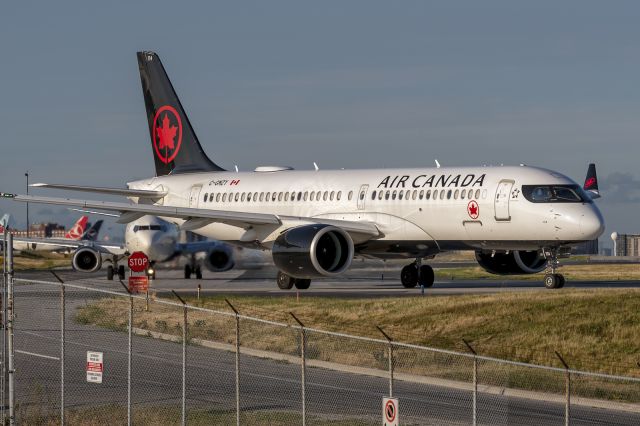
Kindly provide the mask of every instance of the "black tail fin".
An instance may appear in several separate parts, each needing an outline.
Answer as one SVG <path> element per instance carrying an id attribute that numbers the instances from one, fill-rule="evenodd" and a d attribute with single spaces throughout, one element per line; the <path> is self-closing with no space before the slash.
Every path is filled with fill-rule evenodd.
<path id="1" fill-rule="evenodd" d="M 153 151 L 157 176 L 195 172 L 212 171 L 223 171 L 223 169 L 211 161 L 204 152 L 157 54 L 153 52 L 138 52 L 137 56 Z"/>
<path id="2" fill-rule="evenodd" d="M 583 189 L 591 194 L 592 198 L 599 198 L 600 196 L 597 177 L 596 168 L 595 164 L 591 163 L 588 168 L 588 170 L 583 188 Z"/>
<path id="3" fill-rule="evenodd" d="M 84 240 L 92 241 L 96 241 L 98 237 L 101 227 L 103 223 L 103 220 L 98 220 L 98 221 L 87 229 L 81 239 Z"/>

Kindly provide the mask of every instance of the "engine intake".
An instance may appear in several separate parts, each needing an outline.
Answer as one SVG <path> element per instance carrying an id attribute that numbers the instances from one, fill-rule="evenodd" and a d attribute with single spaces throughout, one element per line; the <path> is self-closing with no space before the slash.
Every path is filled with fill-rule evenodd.
<path id="1" fill-rule="evenodd" d="M 274 263 L 278 268 L 292 277 L 308 279 L 324 276 L 335 276 L 347 270 L 351 264 L 354 253 L 353 241 L 347 232 L 335 226 L 320 224 L 316 225 L 307 225 L 289 229 L 278 236 L 273 245 L 272 252 Z"/>
<path id="2" fill-rule="evenodd" d="M 205 260 L 205 264 L 208 269 L 213 272 L 223 272 L 232 269 L 234 266 L 234 262 L 232 250 L 226 245 L 222 245 L 218 248 L 214 248 L 208 252 Z"/>
<path id="3" fill-rule="evenodd" d="M 488 272 L 499 275 L 533 274 L 543 271 L 546 267 L 546 259 L 540 256 L 539 251 L 512 251 L 492 254 L 492 252 L 484 251 L 475 251 L 476 259 L 480 266 Z"/>
<path id="4" fill-rule="evenodd" d="M 73 268 L 77 271 L 86 272 L 94 272 L 100 269 L 102 264 L 102 258 L 100 253 L 93 249 L 84 247 L 77 250 L 74 254 L 72 260 L 72 264 Z"/>

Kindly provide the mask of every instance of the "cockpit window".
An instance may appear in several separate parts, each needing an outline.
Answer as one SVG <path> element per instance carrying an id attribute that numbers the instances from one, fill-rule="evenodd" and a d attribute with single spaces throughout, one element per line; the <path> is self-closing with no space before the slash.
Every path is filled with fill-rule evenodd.
<path id="1" fill-rule="evenodd" d="M 161 225 L 135 225 L 133 229 L 134 233 L 140 231 L 147 231 L 151 230 L 158 231 L 162 230 L 163 232 L 165 229 L 165 227 Z"/>
<path id="2" fill-rule="evenodd" d="M 587 203 L 591 202 L 591 198 L 577 185 L 522 185 L 522 193 L 527 200 L 534 203 Z"/>

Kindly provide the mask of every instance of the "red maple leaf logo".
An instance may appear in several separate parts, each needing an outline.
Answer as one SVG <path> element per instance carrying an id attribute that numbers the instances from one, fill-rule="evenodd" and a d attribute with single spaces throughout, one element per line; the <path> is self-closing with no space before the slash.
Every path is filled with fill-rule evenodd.
<path id="1" fill-rule="evenodd" d="M 174 139 L 177 131 L 177 127 L 173 125 L 170 125 L 170 121 L 165 113 L 162 123 L 162 127 L 156 127 L 157 135 L 159 139 L 159 149 L 175 149 Z"/>
<path id="2" fill-rule="evenodd" d="M 469 202 L 468 207 L 468 212 L 469 216 L 473 219 L 477 219 L 479 216 L 479 207 L 477 203 L 473 200 Z"/>

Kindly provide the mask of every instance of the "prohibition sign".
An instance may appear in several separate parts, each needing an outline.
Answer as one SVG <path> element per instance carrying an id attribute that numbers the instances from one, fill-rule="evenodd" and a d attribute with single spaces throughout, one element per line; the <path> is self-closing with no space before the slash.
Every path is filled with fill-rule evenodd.
<path id="1" fill-rule="evenodd" d="M 395 405 L 393 400 L 389 400 L 386 402 L 385 409 L 385 415 L 387 422 L 394 422 L 396 417 L 396 410 Z"/>

